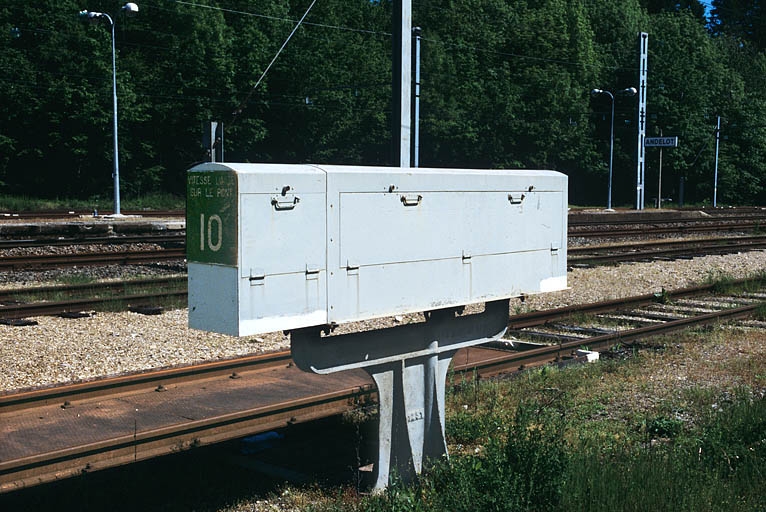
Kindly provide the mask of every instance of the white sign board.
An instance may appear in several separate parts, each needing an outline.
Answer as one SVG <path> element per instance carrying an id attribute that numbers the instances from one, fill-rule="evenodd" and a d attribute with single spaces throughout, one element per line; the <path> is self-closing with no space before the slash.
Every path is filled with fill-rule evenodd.
<path id="1" fill-rule="evenodd" d="M 649 137 L 645 138 L 645 147 L 678 147 L 678 139 L 677 135 L 672 137 Z"/>

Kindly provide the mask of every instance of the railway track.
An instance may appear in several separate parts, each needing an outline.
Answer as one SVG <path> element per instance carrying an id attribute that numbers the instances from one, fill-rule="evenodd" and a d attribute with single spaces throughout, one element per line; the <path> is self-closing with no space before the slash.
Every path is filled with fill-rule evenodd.
<path id="1" fill-rule="evenodd" d="M 97 282 L 70 286 L 28 287 L 0 291 L 0 319 L 19 319 L 33 316 L 69 314 L 75 312 L 115 308 L 116 304 L 135 306 L 151 306 L 171 299 L 176 302 L 186 301 L 186 276 L 119 282 Z M 698 255 L 731 253 L 746 250 L 766 249 L 766 237 L 747 237 L 708 239 L 685 241 L 658 241 L 579 247 L 569 247 L 568 260 L 570 265 L 589 265 L 660 259 L 686 258 Z M 105 262 L 118 263 L 122 262 L 141 263 L 152 260 L 152 254 L 142 254 L 140 259 L 133 260 L 134 255 L 120 255 L 105 254 L 63 257 L 68 265 L 98 264 Z M 42 265 L 42 261 L 59 262 L 62 256 L 57 256 L 50 260 L 45 257 L 38 257 L 25 264 L 9 262 L 10 268 L 28 268 Z M 169 249 L 161 252 L 161 258 L 176 259 L 184 258 L 181 249 Z M 0 269 L 4 268 L 3 258 L 0 258 Z"/>
<path id="2" fill-rule="evenodd" d="M 692 225 L 696 224 L 705 225 L 723 224 L 727 222 L 734 223 L 740 222 L 750 225 L 766 222 L 766 208 L 747 208 L 732 210 L 701 210 L 697 209 L 676 211 L 670 211 L 644 210 L 644 215 L 632 211 L 626 212 L 626 215 L 585 215 L 577 213 L 571 213 L 568 217 L 570 227 L 610 225 L 630 225 L 645 224 L 656 225 L 672 223 Z M 695 212 L 702 212 L 703 216 L 689 217 Z"/>
<path id="3" fill-rule="evenodd" d="M 598 228 L 601 224 L 574 224 L 569 226 L 568 233 L 569 238 L 580 238 L 585 239 L 630 237 L 638 234 L 644 237 L 651 236 L 732 232 L 738 233 L 756 231 L 766 224 L 766 217 L 759 222 L 720 222 L 712 220 L 703 224 L 696 224 L 661 226 L 656 225 L 638 224 L 630 228 L 618 228 L 613 225 L 603 228 Z M 32 248 L 37 247 L 58 247 L 99 244 L 105 245 L 151 243 L 174 246 L 180 248 L 185 246 L 185 231 L 181 230 L 160 234 L 105 236 L 101 235 L 93 236 L 74 236 L 51 238 L 0 239 L 0 249 Z"/>
<path id="4" fill-rule="evenodd" d="M 0 239 L 0 249 L 32 248 L 39 247 L 54 247 L 88 245 L 146 244 L 158 244 L 162 245 L 171 244 L 178 248 L 185 247 L 185 232 L 180 232 L 171 232 L 167 234 L 159 234 L 111 236 L 104 236 L 82 237 L 77 238 L 71 237 L 61 237 L 54 239 L 24 239 L 10 240 Z"/>
<path id="5" fill-rule="evenodd" d="M 171 248 L 137 251 L 123 251 L 88 253 L 5 256 L 0 257 L 0 270 L 37 269 L 42 269 L 54 267 L 64 267 L 98 265 L 135 265 L 162 261 L 183 260 L 187 257 L 185 248 L 171 247 Z"/>
<path id="6" fill-rule="evenodd" d="M 665 235 L 683 235 L 732 232 L 743 233 L 758 231 L 766 224 L 766 220 L 758 222 L 713 222 L 702 224 L 673 225 L 661 226 L 635 223 L 632 228 L 600 227 L 586 229 L 570 226 L 568 232 L 569 238 L 583 238 L 587 239 L 600 238 L 613 238 L 641 236 L 646 237 Z"/>
<path id="7" fill-rule="evenodd" d="M 692 213 L 697 212 L 703 212 L 710 217 L 720 219 L 740 219 L 744 218 L 766 220 L 766 209 L 759 207 L 713 208 L 706 208 L 685 208 L 661 211 L 665 213 L 675 211 Z M 5 211 L 0 211 L 0 219 L 6 218 L 25 219 L 61 219 L 87 217 L 93 215 L 93 210 L 89 209 L 70 210 L 63 209 L 59 210 L 25 211 L 21 212 Z M 177 217 L 182 218 L 186 215 L 184 210 L 123 210 L 122 214 L 128 216 L 155 217 Z M 569 218 L 582 223 L 603 223 L 603 221 L 585 221 L 578 211 L 573 211 Z M 112 213 L 106 209 L 99 212 L 102 216 Z M 645 210 L 645 212 L 653 212 L 660 213 L 660 210 Z M 630 213 L 635 214 L 634 210 L 625 210 Z"/>
<path id="8" fill-rule="evenodd" d="M 133 309 L 161 304 L 171 301 L 185 303 L 187 296 L 187 276 L 173 276 L 169 277 L 120 281 L 99 282 L 70 285 L 35 287 L 0 290 L 0 320 L 11 320 L 37 316 L 68 315 L 97 310 Z"/>
<path id="9" fill-rule="evenodd" d="M 733 237 L 672 241 L 654 241 L 572 247 L 568 248 L 568 257 L 570 264 L 579 263 L 599 264 L 659 258 L 671 258 L 690 257 L 711 254 L 722 254 L 747 250 L 757 250 L 766 248 L 766 236 L 741 236 Z M 184 260 L 186 256 L 184 247 L 167 247 L 169 248 L 139 251 L 123 251 L 88 253 L 4 256 L 0 257 L 0 270 L 41 269 L 80 266 L 109 265 L 137 265 L 155 262 Z"/>
<path id="10" fill-rule="evenodd" d="M 644 260 L 682 258 L 714 254 L 725 254 L 735 252 L 766 249 L 766 236 L 746 236 L 744 237 L 726 237 L 686 240 L 648 241 L 643 241 L 615 244 L 592 245 L 568 248 L 568 263 L 573 264 L 581 263 L 594 264 L 615 263 L 627 261 L 639 261 Z"/>
<path id="11" fill-rule="evenodd" d="M 57 220 L 68 219 L 77 219 L 92 216 L 95 212 L 92 210 L 43 210 L 45 211 L 3 212 L 0 211 L 0 220 L 5 219 L 53 219 Z M 121 210 L 122 215 L 129 216 L 152 217 L 178 217 L 183 218 L 186 213 L 182 210 Z M 101 210 L 100 213 L 103 216 L 111 214 L 113 212 Z"/>
<path id="12" fill-rule="evenodd" d="M 707 211 L 705 217 L 689 217 L 689 212 L 671 212 L 665 213 L 651 212 L 647 215 L 635 214 L 598 215 L 570 214 L 568 220 L 569 237 L 592 238 L 603 238 L 642 235 L 655 235 L 758 231 L 766 222 L 766 210 L 759 208 L 750 208 L 733 211 Z M 10 239 L 8 234 L 4 235 L 5 239 L 0 239 L 0 249 L 20 247 L 29 247 L 75 245 L 97 243 L 132 243 L 149 242 L 166 243 L 183 242 L 184 234 L 182 229 L 175 232 L 138 234 L 140 222 L 130 223 L 131 227 L 127 232 L 110 233 L 100 230 L 91 233 L 80 224 L 72 225 L 62 231 L 43 229 L 43 234 L 38 233 L 42 224 L 36 224 L 26 236 L 19 236 L 15 239 Z M 62 219 L 79 218 L 88 212 L 33 212 L 17 214 L 0 214 L 0 223 L 4 217 L 28 219 L 51 219 L 51 225 Z M 183 211 L 133 212 L 141 217 L 183 218 Z M 9 231 L 9 233 L 24 233 L 24 229 Z"/>
<path id="13" fill-rule="evenodd" d="M 278 428 L 289 424 L 337 414 L 376 399 L 371 381 L 362 370 L 322 376 L 301 372 L 291 364 L 288 352 L 99 379 L 60 386 L 6 393 L 0 397 L 0 493 L 72 476 Z M 689 327 L 759 314 L 763 311 L 766 295 L 760 292 L 763 282 L 749 283 L 751 291 L 715 296 L 713 285 L 678 291 L 514 316 L 510 323 L 512 338 L 497 346 L 466 349 L 455 357 L 454 371 L 488 376 L 570 358 L 575 350 L 585 345 L 592 350 Z M 572 326 L 572 318 L 586 315 L 608 315 L 636 328 Z M 538 340 L 545 333 L 546 345 L 522 340 L 526 337 Z"/>

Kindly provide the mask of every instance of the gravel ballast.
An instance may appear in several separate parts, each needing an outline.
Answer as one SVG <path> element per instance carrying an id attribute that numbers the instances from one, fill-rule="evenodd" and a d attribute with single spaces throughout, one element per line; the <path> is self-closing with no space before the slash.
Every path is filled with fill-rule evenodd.
<path id="1" fill-rule="evenodd" d="M 170 310 L 158 316 L 146 316 L 134 313 L 98 313 L 89 318 L 69 319 L 54 317 L 36 317 L 38 325 L 25 327 L 0 325 L 0 389 L 6 391 L 78 380 L 84 380 L 123 373 L 271 351 L 289 347 L 289 340 L 282 332 L 239 338 L 192 330 L 187 327 L 187 310 Z M 723 276 L 738 278 L 750 276 L 766 270 L 766 250 L 736 254 L 699 257 L 692 260 L 663 261 L 591 268 L 575 268 L 568 273 L 569 290 L 529 297 L 524 302 L 512 300 L 511 313 L 611 299 L 690 286 Z M 338 331 L 364 330 L 419 320 L 423 315 L 406 315 L 402 317 L 380 319 L 341 327 Z M 15 280 L 0 273 L 0 283 Z M 34 279 L 26 275 L 28 283 Z"/>

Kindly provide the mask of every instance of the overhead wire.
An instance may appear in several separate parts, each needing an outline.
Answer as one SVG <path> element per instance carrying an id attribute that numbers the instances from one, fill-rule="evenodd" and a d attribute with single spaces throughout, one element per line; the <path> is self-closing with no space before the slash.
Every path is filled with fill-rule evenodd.
<path id="1" fill-rule="evenodd" d="M 184 5 L 242 15 L 267 19 L 276 21 L 295 23 L 299 20 L 250 12 L 224 8 L 217 6 L 210 6 L 182 0 L 175 0 L 175 3 Z M 389 37 L 393 34 L 385 32 L 334 25 L 312 22 L 305 22 L 304 25 L 309 26 L 313 26 L 338 30 L 385 36 Z"/>
<path id="2" fill-rule="evenodd" d="M 258 80 L 247 95 L 242 103 L 234 110 L 233 114 L 232 123 L 234 123 L 239 115 L 240 115 L 245 105 L 262 81 L 274 63 L 305 19 L 306 17 L 314 6 L 317 0 L 313 0 L 302 17 L 297 23 L 287 38 L 277 52 Z"/>

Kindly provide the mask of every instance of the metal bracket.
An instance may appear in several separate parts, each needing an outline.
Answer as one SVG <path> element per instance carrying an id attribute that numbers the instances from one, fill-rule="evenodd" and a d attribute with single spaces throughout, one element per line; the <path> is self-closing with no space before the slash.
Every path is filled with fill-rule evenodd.
<path id="1" fill-rule="evenodd" d="M 444 427 L 445 417 L 445 387 L 447 374 L 452 358 L 458 349 L 495 341 L 505 333 L 509 316 L 509 299 L 488 302 L 483 313 L 458 316 L 455 308 L 427 312 L 426 322 L 364 332 L 323 337 L 319 328 L 300 329 L 291 332 L 291 347 L 293 359 L 297 366 L 305 371 L 323 374 L 362 368 L 372 376 L 378 388 L 380 416 L 379 431 L 379 448 L 375 489 L 384 489 L 394 475 L 406 481 L 414 480 L 430 460 L 436 460 L 447 455 Z"/>
<path id="2" fill-rule="evenodd" d="M 523 194 L 518 194 L 514 196 L 513 194 L 508 194 L 508 200 L 511 204 L 515 205 L 520 204 L 522 203 L 526 196 L 522 193 Z"/>

